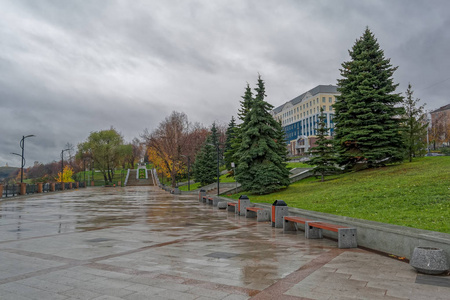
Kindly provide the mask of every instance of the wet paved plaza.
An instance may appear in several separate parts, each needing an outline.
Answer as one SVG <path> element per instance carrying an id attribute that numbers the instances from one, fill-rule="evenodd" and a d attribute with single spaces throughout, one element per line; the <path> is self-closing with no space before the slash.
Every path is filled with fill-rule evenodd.
<path id="1" fill-rule="evenodd" d="M 360 249 L 337 249 L 337 242 L 330 240 L 305 240 L 303 232 L 283 233 L 281 229 L 272 228 L 268 223 L 244 218 L 199 202 L 196 196 L 178 196 L 169 194 L 156 187 L 130 187 L 126 188 L 93 188 L 35 196 L 1 202 L 0 223 L 0 299 L 103 299 L 263 299 L 450 299 L 450 278 L 419 275 L 406 263 Z"/>

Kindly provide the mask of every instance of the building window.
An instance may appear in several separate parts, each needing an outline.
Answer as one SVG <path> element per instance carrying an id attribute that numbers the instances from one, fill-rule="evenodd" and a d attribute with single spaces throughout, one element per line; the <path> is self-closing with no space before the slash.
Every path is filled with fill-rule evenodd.
<path id="1" fill-rule="evenodd" d="M 325 103 L 326 101 L 325 97 L 322 97 L 322 103 Z"/>
<path id="2" fill-rule="evenodd" d="M 323 105 L 323 109 L 325 112 L 326 109 L 326 105 Z"/>
<path id="3" fill-rule="evenodd" d="M 329 97 L 329 103 L 332 103 L 332 97 Z"/>

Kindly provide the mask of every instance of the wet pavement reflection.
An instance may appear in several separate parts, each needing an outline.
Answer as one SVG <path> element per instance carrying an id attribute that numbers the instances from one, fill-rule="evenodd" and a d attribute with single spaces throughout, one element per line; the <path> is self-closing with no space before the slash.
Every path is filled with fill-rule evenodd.
<path id="1" fill-rule="evenodd" d="M 145 299 L 245 299 L 252 297 L 263 299 L 302 297 L 312 299 L 351 298 L 358 294 L 395 300 L 388 283 L 397 280 L 399 285 L 414 291 L 416 275 L 407 264 L 358 249 L 350 250 L 337 249 L 336 242 L 331 240 L 305 240 L 303 232 L 286 233 L 271 227 L 268 222 L 258 222 L 198 202 L 196 195 L 172 195 L 154 187 L 130 187 L 126 188 L 91 188 L 4 201 L 0 203 L 0 299 L 69 299 L 73 298 L 90 299 Z M 348 260 L 348 256 L 361 263 L 350 270 L 339 264 L 340 260 Z M 370 268 L 378 274 L 372 277 L 361 261 L 377 260 Z M 437 298 L 446 288 L 429 287 Z M 328 292 L 321 283 L 329 281 L 341 283 L 332 285 Z M 305 285 L 314 276 L 323 279 Z M 378 266 L 390 269 L 384 273 Z"/>

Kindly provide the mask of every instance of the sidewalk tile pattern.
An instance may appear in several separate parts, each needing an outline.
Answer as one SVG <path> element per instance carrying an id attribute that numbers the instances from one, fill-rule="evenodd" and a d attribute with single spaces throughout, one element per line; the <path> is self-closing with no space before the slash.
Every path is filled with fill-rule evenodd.
<path id="1" fill-rule="evenodd" d="M 302 232 L 283 233 L 281 229 L 272 228 L 268 222 L 257 222 L 198 202 L 197 196 L 172 195 L 154 187 L 128 187 L 124 188 L 91 188 L 49 195 L 41 195 L 0 202 L 0 299 L 93 299 L 97 300 L 178 299 L 318 299 L 450 299 L 450 278 L 443 276 L 430 278 L 419 275 L 406 263 L 360 249 L 338 249 L 335 240 L 306 240 Z"/>

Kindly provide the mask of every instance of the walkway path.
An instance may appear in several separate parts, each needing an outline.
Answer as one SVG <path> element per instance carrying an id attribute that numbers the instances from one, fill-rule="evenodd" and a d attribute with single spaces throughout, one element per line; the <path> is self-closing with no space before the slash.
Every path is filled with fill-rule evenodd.
<path id="1" fill-rule="evenodd" d="M 450 288 L 448 277 L 432 277 L 419 275 L 406 263 L 359 249 L 348 250 L 338 249 L 335 240 L 305 240 L 302 232 L 285 234 L 265 223 L 260 223 L 199 203 L 195 196 L 178 196 L 163 192 L 156 187 L 129 187 L 125 188 L 91 188 L 70 192 L 0 202 L 0 299 L 95 299 L 99 300 L 116 299 L 249 299 L 339 299 L 448 299 Z"/>
<path id="2" fill-rule="evenodd" d="M 148 170 L 148 178 L 146 179 L 138 179 L 137 176 L 137 169 L 130 169 L 129 177 L 128 178 L 128 182 L 125 184 L 129 187 L 134 186 L 150 186 L 154 185 L 151 173 L 151 170 Z"/>

